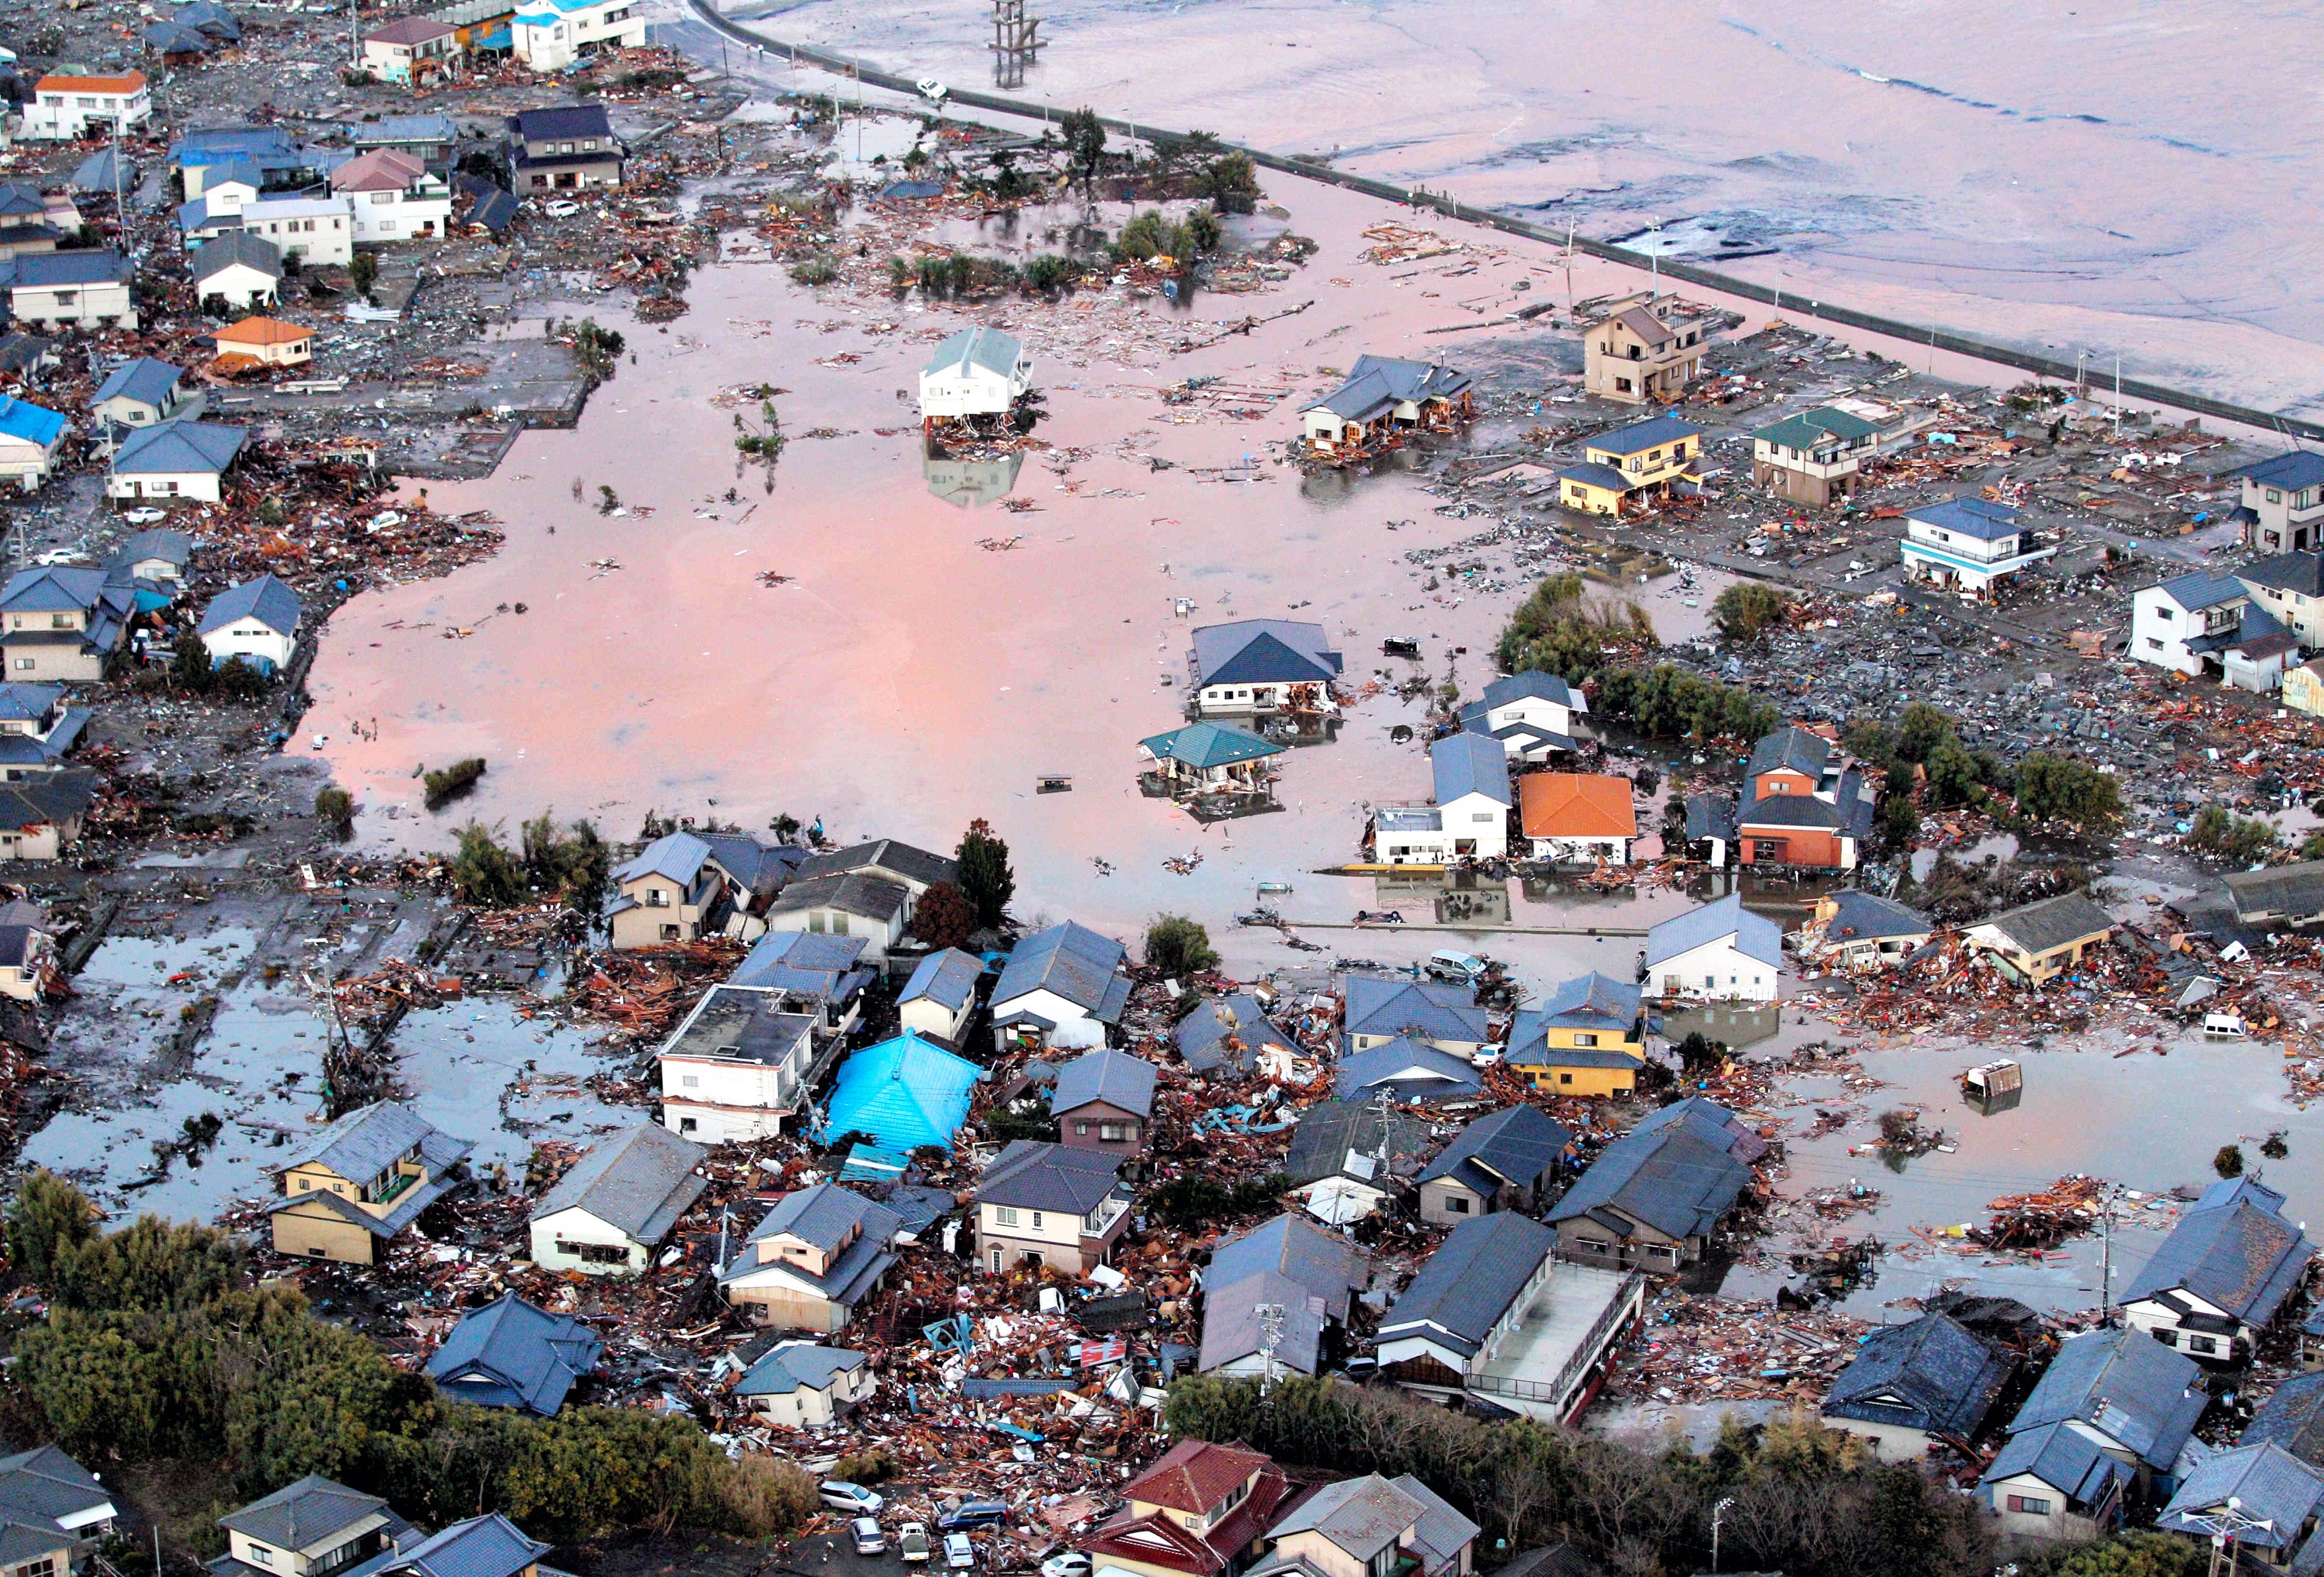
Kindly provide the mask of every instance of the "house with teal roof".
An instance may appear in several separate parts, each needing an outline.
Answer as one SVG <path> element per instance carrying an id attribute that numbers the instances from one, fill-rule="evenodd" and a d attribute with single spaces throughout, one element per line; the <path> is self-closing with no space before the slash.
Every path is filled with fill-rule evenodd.
<path id="1" fill-rule="evenodd" d="M 1272 794 L 1273 771 L 1266 763 L 1285 748 L 1250 733 L 1200 721 L 1140 741 L 1140 757 L 1151 764 L 1143 775 L 1163 791 L 1177 798 L 1216 793 Z"/>
<path id="2" fill-rule="evenodd" d="M 983 1072 L 980 1067 L 908 1031 L 856 1053 L 841 1065 L 826 1112 L 825 1128 L 830 1134 L 862 1133 L 881 1149 L 900 1156 L 927 1145 L 947 1148 L 969 1113 L 972 1090 Z"/>

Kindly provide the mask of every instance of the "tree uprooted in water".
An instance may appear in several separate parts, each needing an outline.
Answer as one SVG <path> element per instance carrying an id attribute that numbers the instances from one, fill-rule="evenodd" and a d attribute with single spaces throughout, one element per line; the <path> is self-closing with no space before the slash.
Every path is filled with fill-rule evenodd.
<path id="1" fill-rule="evenodd" d="M 1656 649 L 1657 643 L 1650 617 L 1635 603 L 1591 589 L 1580 572 L 1565 571 L 1546 576 L 1512 614 L 1500 638 L 1498 654 L 1504 669 L 1511 672 L 1536 671 L 1555 674 L 1578 686 L 1603 669 L 1637 659 Z"/>

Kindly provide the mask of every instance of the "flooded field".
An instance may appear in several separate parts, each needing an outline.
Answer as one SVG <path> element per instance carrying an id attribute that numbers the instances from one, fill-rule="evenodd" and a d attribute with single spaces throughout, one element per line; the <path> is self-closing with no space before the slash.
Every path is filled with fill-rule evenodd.
<path id="1" fill-rule="evenodd" d="M 2285 218 L 2313 205 L 2315 115 L 2305 104 L 2255 116 L 2194 87 L 2318 58 L 2319 40 L 2297 7 L 2004 5 L 1985 0 L 1933 14 L 1920 6 L 1664 5 L 1654 12 L 1652 64 L 1637 51 L 1637 19 L 1608 0 L 1493 0 L 1454 7 L 1391 0 L 1278 0 L 1263 6 L 1075 0 L 1042 7 L 1046 48 L 1019 94 L 1168 127 L 1206 129 L 1277 152 L 1329 156 L 1341 168 L 1503 208 L 1547 225 L 1704 258 L 1804 299 L 1822 299 L 2091 361 L 2268 408 L 2310 411 L 2324 395 L 2324 308 L 2288 284 L 2316 244 Z M 857 54 L 889 70 L 980 87 L 991 80 L 990 29 L 982 9 L 936 11 L 909 0 L 765 0 L 732 10 L 778 37 Z"/>

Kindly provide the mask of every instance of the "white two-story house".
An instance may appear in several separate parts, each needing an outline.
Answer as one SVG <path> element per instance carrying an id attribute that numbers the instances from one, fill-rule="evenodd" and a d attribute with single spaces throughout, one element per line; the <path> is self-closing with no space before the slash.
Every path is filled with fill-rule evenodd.
<path id="1" fill-rule="evenodd" d="M 646 40 L 646 20 L 631 0 L 533 0 L 515 14 L 510 27 L 514 56 L 540 73 L 561 71 L 579 59 L 609 49 L 642 47 Z"/>
<path id="2" fill-rule="evenodd" d="M 25 109 L 23 134 L 32 140 L 73 141 L 87 135 L 132 130 L 151 119 L 152 112 L 149 86 L 142 72 L 131 71 L 112 75 L 46 75 L 35 82 L 33 101 Z"/>
<path id="3" fill-rule="evenodd" d="M 1906 517 L 1907 534 L 1900 548 L 1904 565 L 1910 576 L 1979 596 L 2057 551 L 2054 548 L 2032 549 L 2030 533 L 2018 523 L 2016 508 L 1969 496 L 1914 507 Z"/>
<path id="4" fill-rule="evenodd" d="M 1099 1151 L 1054 1143 L 1015 1139 L 989 1164 L 977 1185 L 976 1259 L 981 1268 L 995 1276 L 1037 1262 L 1077 1277 L 1105 1260 L 1129 1225 L 1130 1191 L 1120 1177 L 1120 1159 Z"/>
<path id="5" fill-rule="evenodd" d="M 773 1137 L 807 1104 L 821 1056 L 839 1044 L 818 1045 L 819 1004 L 780 990 L 719 985 L 707 993 L 659 1054 L 664 1126 L 682 1136 L 710 1145 Z"/>
<path id="6" fill-rule="evenodd" d="M 1575 719 L 1588 715 L 1587 697 L 1554 673 L 1526 672 L 1499 678 L 1487 686 L 1480 699 L 1462 709 L 1459 717 L 1465 731 L 1499 739 L 1511 760 L 1537 764 L 1546 761 L 1554 753 L 1576 751 Z"/>
<path id="7" fill-rule="evenodd" d="M 2244 609 L 2251 603 L 2248 589 L 2235 577 L 2198 572 L 2179 576 L 2135 594 L 2128 655 L 2135 659 L 2194 678 L 2205 672 L 2207 656 L 2216 667 L 2218 649 L 2238 634 Z"/>
<path id="8" fill-rule="evenodd" d="M 1373 812 L 1374 862 L 1385 865 L 1450 866 L 1463 861 L 1501 859 L 1508 854 L 1509 813 L 1515 802 L 1504 742 L 1486 734 L 1464 732 L 1437 741 L 1430 749 L 1434 803 L 1428 805 L 1385 805 Z"/>
<path id="9" fill-rule="evenodd" d="M 2324 548 L 2324 454 L 2296 449 L 2260 461 L 2240 471 L 2242 510 L 2248 513 L 2245 540 L 2250 549 L 2270 555 Z"/>

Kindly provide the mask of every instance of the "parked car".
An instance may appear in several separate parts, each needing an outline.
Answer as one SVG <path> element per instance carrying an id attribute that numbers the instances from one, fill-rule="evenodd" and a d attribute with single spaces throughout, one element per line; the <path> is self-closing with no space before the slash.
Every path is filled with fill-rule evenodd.
<path id="1" fill-rule="evenodd" d="M 868 1516 L 853 1518 L 850 1525 L 856 1553 L 860 1555 L 874 1555 L 886 1553 L 888 1546 L 884 1533 L 877 1520 Z"/>
<path id="2" fill-rule="evenodd" d="M 1440 950 L 1432 954 L 1425 965 L 1425 972 L 1431 979 L 1455 984 L 1472 985 L 1485 975 L 1487 966 L 1483 959 L 1455 950 Z"/>
<path id="3" fill-rule="evenodd" d="M 939 1515 L 938 1528 L 948 1532 L 957 1529 L 990 1527 L 1001 1525 L 1008 1519 L 1008 1508 L 1003 1502 L 993 1499 L 970 1499 Z"/>
<path id="4" fill-rule="evenodd" d="M 927 1563 L 931 1554 L 931 1544 L 926 1526 L 918 1522 L 908 1522 L 900 1526 L 897 1538 L 897 1548 L 901 1560 L 908 1563 Z"/>
<path id="5" fill-rule="evenodd" d="M 975 1564 L 975 1554 L 973 1544 L 965 1533 L 954 1532 L 945 1536 L 945 1563 L 948 1570 L 962 1571 L 973 1569 Z"/>
<path id="6" fill-rule="evenodd" d="M 820 1487 L 820 1498 L 825 1505 L 859 1517 L 876 1517 L 884 1505 L 883 1498 L 875 1492 L 856 1484 L 843 1480 L 825 1480 Z"/>
<path id="7" fill-rule="evenodd" d="M 1084 1553 L 1069 1551 L 1048 1558 L 1042 1563 L 1040 1577 L 1090 1577 L 1093 1568 L 1091 1557 Z"/>
<path id="8" fill-rule="evenodd" d="M 940 81 L 932 78 L 925 78 L 918 80 L 917 87 L 919 94 L 940 106 L 947 96 L 948 88 Z"/>

